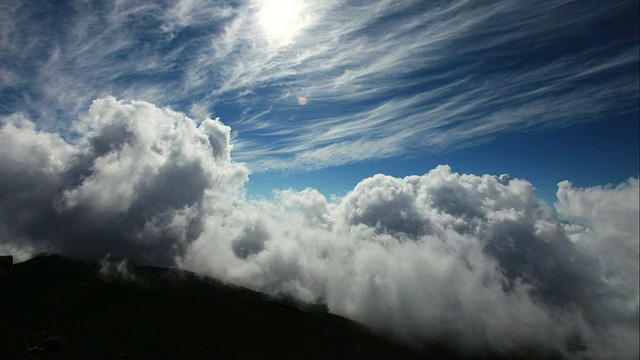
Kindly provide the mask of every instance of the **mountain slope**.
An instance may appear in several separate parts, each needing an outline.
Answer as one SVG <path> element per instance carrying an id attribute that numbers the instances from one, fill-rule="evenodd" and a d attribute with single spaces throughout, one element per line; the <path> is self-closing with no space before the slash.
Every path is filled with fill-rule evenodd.
<path id="1" fill-rule="evenodd" d="M 249 290 L 230 286 L 178 270 L 153 268 L 137 268 L 129 279 L 99 277 L 99 266 L 52 255 L 36 258 L 13 266 L 11 275 L 2 279 L 0 331 L 0 348 L 5 349 L 2 358 L 40 359 L 280 359 L 377 358 L 412 359 L 423 358 L 420 354 L 375 335 L 354 323 L 316 308 L 306 308 L 306 312 L 288 303 L 280 302 Z M 450 358 L 444 350 L 433 348 L 432 354 Z"/>

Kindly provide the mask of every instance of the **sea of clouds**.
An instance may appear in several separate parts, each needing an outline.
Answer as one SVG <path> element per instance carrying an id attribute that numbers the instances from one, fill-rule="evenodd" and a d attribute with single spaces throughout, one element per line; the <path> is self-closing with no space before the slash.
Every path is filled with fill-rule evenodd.
<path id="1" fill-rule="evenodd" d="M 183 114 L 142 101 L 122 101 L 109 97 L 96 100 L 64 138 L 58 133 L 42 131 L 23 113 L 0 118 L 0 251 L 24 259 L 45 250 L 97 261 L 106 257 L 160 266 L 176 266 L 271 294 L 292 296 L 302 301 L 325 304 L 329 311 L 355 320 L 416 346 L 426 341 L 444 339 L 470 351 L 509 351 L 524 347 L 546 347 L 574 357 L 637 359 L 639 326 L 638 250 L 639 178 L 632 178 L 617 186 L 575 188 L 567 180 L 559 184 L 555 209 L 536 198 L 531 182 L 506 176 L 459 174 L 444 164 L 422 175 L 397 178 L 380 174 L 363 180 L 343 198 L 329 200 L 314 189 L 277 191 L 275 200 L 247 200 L 244 187 L 250 175 L 246 166 L 231 159 L 230 128 L 215 118 L 198 123 Z"/>

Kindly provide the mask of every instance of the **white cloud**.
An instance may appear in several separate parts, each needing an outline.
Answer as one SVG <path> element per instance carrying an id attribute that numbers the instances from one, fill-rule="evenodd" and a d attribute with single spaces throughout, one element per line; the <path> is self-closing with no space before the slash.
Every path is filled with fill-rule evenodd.
<path id="1" fill-rule="evenodd" d="M 380 175 L 364 180 L 350 193 L 336 203 L 329 203 L 315 191 L 282 191 L 277 194 L 279 204 L 261 201 L 238 205 L 222 219 L 218 216 L 208 218 L 202 234 L 191 245 L 181 260 L 182 266 L 270 293 L 290 293 L 304 300 L 325 302 L 330 310 L 391 333 L 415 344 L 427 339 L 448 338 L 474 349 L 488 344 L 499 351 L 538 345 L 564 350 L 569 342 L 585 344 L 591 356 L 599 357 L 614 353 L 623 358 L 633 358 L 638 350 L 614 339 L 630 339 L 637 334 L 637 295 L 624 304 L 615 292 L 626 287 L 637 288 L 632 278 L 613 285 L 603 280 L 597 266 L 599 253 L 570 241 L 556 215 L 535 198 L 531 184 L 523 180 L 492 176 L 459 175 L 443 165 L 425 175 L 401 179 Z M 249 254 L 234 255 L 238 239 L 249 245 Z M 637 232 L 624 234 L 626 241 L 637 241 Z M 605 196 L 604 202 L 616 204 Z"/>
<path id="2" fill-rule="evenodd" d="M 65 190 L 60 201 L 61 210 L 79 208 L 104 214 L 115 214 L 125 212 L 139 199 L 141 193 L 149 197 L 156 196 L 158 191 L 168 191 L 167 200 L 180 204 L 188 204 L 201 198 L 202 192 L 216 182 L 226 184 L 231 182 L 222 178 L 238 176 L 242 179 L 247 174 L 238 169 L 229 169 L 221 172 L 217 169 L 229 165 L 230 159 L 230 129 L 216 120 L 206 119 L 197 128 L 195 122 L 183 115 L 142 102 L 123 103 L 111 98 L 94 101 L 88 117 L 75 126 L 84 134 L 84 140 L 80 145 L 94 156 L 91 173 L 76 187 Z M 180 189 L 171 189 L 177 185 Z"/>
<path id="3" fill-rule="evenodd" d="M 67 143 L 59 135 L 36 130 L 32 122 L 20 115 L 14 115 L 3 119 L 1 132 L 0 162 L 3 166 L 2 191 L 3 236 L 4 240 L 31 238 L 32 242 L 23 243 L 36 249 L 43 247 L 72 254 L 92 257 L 109 252 L 118 257 L 126 256 L 170 264 L 180 241 L 191 239 L 200 217 L 203 199 L 214 201 L 243 197 L 248 170 L 242 165 L 230 161 L 230 128 L 215 120 L 207 119 L 197 126 L 195 122 L 184 115 L 143 102 L 126 102 L 106 98 L 95 101 L 88 112 L 74 127 L 80 137 L 73 143 Z"/>
<path id="4" fill-rule="evenodd" d="M 127 270 L 122 259 L 168 266 L 172 264 L 272 294 L 288 294 L 304 301 L 325 303 L 330 311 L 351 318 L 415 345 L 435 338 L 473 352 L 488 347 L 496 351 L 513 351 L 530 346 L 559 351 L 579 358 L 582 353 L 571 352 L 569 343 L 586 345 L 586 354 L 598 358 L 614 355 L 620 358 L 637 358 L 638 348 L 630 345 L 638 335 L 638 178 L 615 187 L 574 188 L 567 181 L 559 184 L 557 208 L 561 218 L 536 198 L 531 183 L 507 176 L 458 174 L 442 165 L 423 175 L 401 178 L 379 175 L 363 180 L 344 197 L 330 201 L 314 189 L 277 191 L 275 201 L 245 199 L 246 167 L 231 160 L 230 127 L 209 118 L 200 124 L 178 112 L 140 101 L 120 101 L 110 97 L 94 101 L 88 113 L 75 124 L 76 140 L 68 143 L 56 133 L 41 131 L 22 114 L 1 118 L 0 141 L 0 249 L 23 257 L 45 250 L 93 259 L 112 254 L 104 269 Z"/>
<path id="5" fill-rule="evenodd" d="M 637 340 L 638 335 L 639 284 L 640 280 L 638 260 L 640 256 L 639 243 L 639 178 L 632 178 L 615 187 L 610 185 L 587 188 L 574 188 L 569 181 L 559 182 L 557 209 L 570 219 L 563 227 L 571 240 L 594 255 L 596 261 L 591 270 L 601 281 L 603 286 L 600 292 L 594 294 L 593 315 L 598 322 L 608 322 L 615 318 L 613 325 L 607 328 L 607 339 L 623 349 L 630 344 L 636 345 L 628 349 L 630 358 L 638 352 Z"/>
<path id="6" fill-rule="evenodd" d="M 31 173 L 36 172 L 43 176 L 53 175 L 65 169 L 68 161 L 75 153 L 74 148 L 65 142 L 56 134 L 43 133 L 37 130 L 34 123 L 21 114 L 15 114 L 8 117 L 0 118 L 0 125 L 2 129 L 0 136 L 0 165 L 5 169 Z"/>
<path id="7" fill-rule="evenodd" d="M 570 220 L 565 226 L 569 238 L 575 243 L 588 249 L 599 256 L 602 279 L 610 283 L 618 290 L 625 290 L 620 296 L 626 297 L 632 307 L 638 303 L 638 259 L 640 255 L 638 222 L 639 182 L 637 178 L 630 178 L 628 181 L 615 187 L 574 188 L 570 182 L 564 181 L 558 184 L 559 188 L 557 193 L 558 201 L 555 206 L 563 215 L 568 216 Z M 631 287 L 625 289 L 623 285 Z"/>

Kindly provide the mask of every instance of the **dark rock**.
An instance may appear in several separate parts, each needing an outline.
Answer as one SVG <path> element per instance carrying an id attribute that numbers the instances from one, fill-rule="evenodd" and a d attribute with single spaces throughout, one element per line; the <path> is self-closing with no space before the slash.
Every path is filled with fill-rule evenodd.
<path id="1" fill-rule="evenodd" d="M 9 255 L 7 256 L 0 256 L 0 276 L 6 276 L 11 273 L 11 269 L 13 265 L 13 256 Z"/>

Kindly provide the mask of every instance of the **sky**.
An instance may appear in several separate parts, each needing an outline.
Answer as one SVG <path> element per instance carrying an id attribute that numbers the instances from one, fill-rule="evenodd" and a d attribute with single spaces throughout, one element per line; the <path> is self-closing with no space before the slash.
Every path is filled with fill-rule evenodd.
<path id="1" fill-rule="evenodd" d="M 24 259 L 46 250 L 92 260 L 123 261 L 182 268 L 268 293 L 326 305 L 331 312 L 353 319 L 414 346 L 431 339 L 445 339 L 467 351 L 489 350 L 503 352 L 534 346 L 575 358 L 638 358 L 638 262 L 639 116 L 639 1 L 433 1 L 295 0 L 56 1 L 4 0 L 0 6 L 0 250 Z"/>
<path id="2" fill-rule="evenodd" d="M 638 1 L 557 1 L 535 4 L 524 1 L 403 1 L 238 1 L 113 1 L 105 4 L 89 1 L 53 1 L 44 3 L 25 1 L 3 1 L 0 82 L 0 115 L 26 111 L 42 129 L 55 129 L 71 140 L 70 123 L 87 111 L 92 100 L 109 95 L 122 99 L 143 100 L 183 112 L 197 121 L 218 117 L 232 128 L 235 160 L 245 162 L 256 178 L 246 187 L 251 195 L 271 196 L 271 189 L 315 187 L 326 195 L 344 195 L 362 178 L 381 172 L 398 176 L 425 173 L 438 164 L 449 164 L 461 172 L 502 174 L 531 179 L 543 198 L 553 202 L 557 183 L 567 179 L 584 186 L 621 182 L 639 173 L 638 136 Z M 307 98 L 306 106 L 299 103 L 299 97 Z"/>

